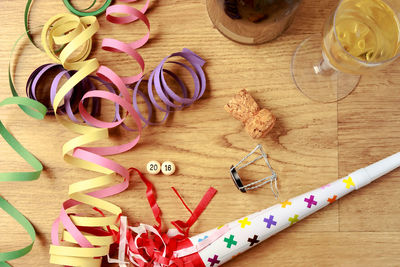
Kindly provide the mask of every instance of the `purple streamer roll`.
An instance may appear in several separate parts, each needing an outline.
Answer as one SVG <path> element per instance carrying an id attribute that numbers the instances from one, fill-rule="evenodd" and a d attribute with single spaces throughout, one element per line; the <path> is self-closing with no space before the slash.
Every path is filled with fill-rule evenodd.
<path id="1" fill-rule="evenodd" d="M 202 97 L 206 88 L 206 78 L 203 68 L 205 61 L 189 49 L 184 48 L 181 52 L 174 53 L 164 58 L 156 68 L 150 74 L 148 82 L 148 99 L 143 93 L 139 95 L 145 100 L 149 115 L 148 113 L 147 120 L 140 111 L 137 102 L 137 94 L 141 92 L 138 88 L 143 79 L 138 81 L 133 88 L 133 105 L 135 110 L 146 125 L 157 125 L 163 123 L 167 118 L 172 109 L 181 109 L 189 106 Z M 175 74 L 171 71 L 163 68 L 166 63 L 171 63 L 181 66 L 189 72 L 194 82 L 194 92 L 192 98 L 188 98 L 188 90 L 182 80 Z M 178 96 L 169 86 L 166 81 L 164 74 L 166 74 L 173 78 L 179 85 L 181 89 L 183 97 Z M 152 112 L 151 105 L 157 109 L 165 113 L 164 118 L 158 122 L 152 122 L 151 120 Z M 175 61 L 166 61 L 173 57 L 181 57 L 190 63 L 191 67 L 187 64 Z M 154 88 L 156 93 L 165 107 L 160 106 L 156 100 L 153 90 Z M 175 105 L 174 101 L 180 103 Z"/>
<path id="2" fill-rule="evenodd" d="M 139 89 L 140 84 L 146 80 L 140 79 L 136 84 L 130 85 L 133 91 L 132 104 L 134 108 L 145 125 L 157 125 L 162 123 L 168 118 L 169 114 L 173 109 L 178 110 L 191 105 L 202 97 L 206 88 L 206 79 L 205 74 L 202 68 L 205 63 L 205 61 L 189 49 L 184 48 L 181 52 L 174 53 L 164 58 L 156 68 L 151 73 L 147 82 L 147 90 L 148 96 Z M 27 97 L 38 101 L 37 94 L 40 89 L 38 85 L 42 77 L 49 75 L 49 72 L 54 71 L 58 72 L 51 82 L 49 101 L 41 104 L 47 105 L 49 115 L 54 114 L 52 106 L 57 90 L 60 86 L 61 80 L 64 76 L 68 79 L 77 72 L 76 71 L 64 69 L 62 65 L 58 64 L 45 64 L 33 71 L 27 81 L 26 88 Z M 97 89 L 92 80 L 95 80 L 106 86 L 107 90 L 115 94 L 114 88 L 108 83 L 96 76 L 88 76 L 81 80 L 64 98 L 64 104 L 59 108 L 60 113 L 66 113 L 71 120 L 78 123 L 81 121 L 75 116 L 78 109 L 78 105 L 85 93 Z M 189 72 L 193 80 L 194 86 L 194 91 L 193 96 L 189 99 L 189 92 L 184 83 L 176 74 L 169 70 L 164 68 L 165 63 L 175 64 L 182 67 Z M 177 82 L 182 92 L 182 97 L 176 94 L 170 87 L 166 81 L 165 73 Z M 98 116 L 100 113 L 101 103 L 99 98 L 93 98 L 91 116 Z M 138 102 L 138 95 L 145 101 L 148 112 L 147 118 L 139 111 Z M 165 113 L 164 117 L 161 121 L 155 122 L 152 121 L 153 107 Z M 115 104 L 115 113 L 113 121 L 121 120 L 119 104 Z M 186 60 L 189 64 L 167 60 L 173 57 L 180 57 Z M 160 99 L 165 108 L 157 102 L 154 91 Z M 129 131 L 135 131 L 123 123 L 122 126 Z M 86 108 L 88 103 L 84 103 Z M 50 107 L 47 103 L 51 103 Z"/>

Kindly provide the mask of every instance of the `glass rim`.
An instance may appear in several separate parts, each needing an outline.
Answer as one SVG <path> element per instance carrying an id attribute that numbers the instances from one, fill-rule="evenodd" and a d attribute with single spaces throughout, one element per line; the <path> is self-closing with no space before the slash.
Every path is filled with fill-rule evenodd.
<path id="1" fill-rule="evenodd" d="M 334 35 L 339 45 L 346 55 L 350 56 L 350 57 L 358 62 L 368 66 L 374 66 L 384 64 L 393 61 L 399 57 L 400 55 L 400 46 L 398 46 L 396 55 L 388 59 L 382 61 L 374 62 L 369 62 L 365 60 L 362 60 L 354 56 L 347 51 L 342 44 L 339 38 L 338 37 L 336 30 L 336 18 L 337 12 L 342 2 L 347 1 L 345 0 L 340 0 L 340 1 L 335 9 L 335 11 L 333 14 L 333 27 Z M 397 25 L 399 29 L 399 33 L 398 40 L 400 37 L 400 23 L 399 18 L 393 8 L 385 0 L 381 0 L 393 10 L 393 12 L 396 16 Z"/>

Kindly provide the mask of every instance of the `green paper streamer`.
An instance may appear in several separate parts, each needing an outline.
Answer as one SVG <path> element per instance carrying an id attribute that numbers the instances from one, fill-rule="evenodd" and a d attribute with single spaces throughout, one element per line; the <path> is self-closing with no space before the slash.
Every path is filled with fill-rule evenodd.
<path id="1" fill-rule="evenodd" d="M 31 34 L 29 28 L 29 17 L 30 9 L 32 4 L 32 0 L 28 0 L 25 8 L 24 17 L 24 24 L 26 33 L 28 37 L 32 44 L 38 47 L 34 42 Z"/>
<path id="2" fill-rule="evenodd" d="M 43 169 L 43 167 L 39 160 L 25 148 L 23 146 L 6 128 L 0 119 L 0 134 L 3 138 L 27 163 L 33 167 L 34 171 L 24 172 L 10 172 L 0 173 L 0 182 L 13 181 L 30 181 L 38 179 Z M 0 253 L 0 267 L 7 267 L 11 266 L 5 262 L 22 257 L 31 251 L 35 240 L 35 231 L 31 223 L 21 213 L 2 197 L 0 195 L 0 208 L 16 220 L 28 233 L 32 241 L 29 245 L 21 249 L 13 251 Z M 18 38 L 13 47 L 11 53 L 8 69 L 9 86 L 13 97 L 7 98 L 0 102 L 0 107 L 11 105 L 17 105 L 28 115 L 37 119 L 43 119 L 46 113 L 47 109 L 44 105 L 34 100 L 24 97 L 20 97 L 16 91 L 11 72 L 11 59 L 16 46 L 19 41 L 27 32 Z"/>
<path id="3" fill-rule="evenodd" d="M 69 0 L 63 0 L 64 3 L 68 10 L 74 14 L 78 16 L 96 16 L 102 14 L 110 5 L 112 1 L 113 0 L 106 0 L 106 1 L 102 7 L 101 7 L 97 10 L 90 12 L 85 12 L 85 10 L 87 10 L 91 8 L 95 3 L 96 1 L 93 2 L 91 6 L 86 9 L 82 11 L 75 9 L 72 5 Z"/>
<path id="4" fill-rule="evenodd" d="M 0 195 L 0 206 L 5 212 L 11 216 L 26 230 L 30 237 L 32 241 L 29 245 L 21 249 L 13 251 L 0 253 L 0 266 L 11 266 L 5 262 L 7 261 L 13 260 L 23 256 L 30 252 L 33 246 L 35 239 L 36 234 L 34 229 L 31 223 L 14 207 L 2 197 Z"/>

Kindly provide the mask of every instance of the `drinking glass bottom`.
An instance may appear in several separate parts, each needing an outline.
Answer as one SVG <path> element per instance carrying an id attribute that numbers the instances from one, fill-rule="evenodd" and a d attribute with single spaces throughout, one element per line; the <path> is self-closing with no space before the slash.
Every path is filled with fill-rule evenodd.
<path id="1" fill-rule="evenodd" d="M 358 84 L 360 79 L 360 75 L 347 74 L 337 71 L 324 61 L 322 57 L 322 39 L 321 35 L 313 35 L 302 42 L 297 48 L 292 58 L 291 67 L 291 72 L 294 82 L 299 90 L 305 95 L 311 99 L 320 102 L 335 102 L 345 97 L 353 91 Z"/>

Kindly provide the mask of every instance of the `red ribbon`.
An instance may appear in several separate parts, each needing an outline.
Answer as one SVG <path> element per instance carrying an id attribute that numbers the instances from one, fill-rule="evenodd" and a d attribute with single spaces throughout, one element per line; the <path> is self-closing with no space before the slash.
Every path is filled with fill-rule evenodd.
<path id="1" fill-rule="evenodd" d="M 157 224 L 152 231 L 156 230 L 159 234 L 149 231 L 142 233 L 137 239 L 137 233 L 128 228 L 127 232 L 128 248 L 127 253 L 129 258 L 130 253 L 142 256 L 139 258 L 134 258 L 135 262 L 141 267 L 153 266 L 155 262 L 164 266 L 183 267 L 200 267 L 205 266 L 197 252 L 183 258 L 173 258 L 173 252 L 193 245 L 188 237 L 191 226 L 195 223 L 217 192 L 214 188 L 210 187 L 203 197 L 190 217 L 186 222 L 179 220 L 171 222 L 177 229 L 181 233 L 174 236 L 170 236 L 166 233 L 161 231 L 162 222 L 161 217 L 161 210 L 156 201 L 156 192 L 152 183 L 136 168 L 130 168 L 129 172 L 137 172 L 147 188 L 145 193 Z"/>
<path id="2" fill-rule="evenodd" d="M 205 209 L 211 200 L 217 192 L 217 190 L 211 187 L 210 187 L 196 208 L 193 212 L 190 218 L 185 222 L 179 220 L 171 222 L 177 229 L 178 231 L 186 236 L 187 236 L 191 226 L 195 223 L 198 218 Z"/>

